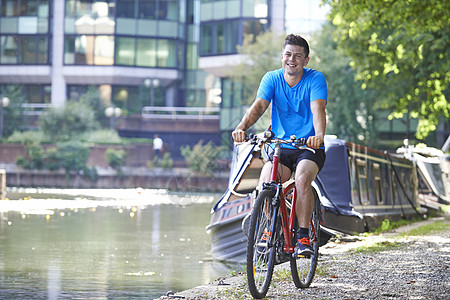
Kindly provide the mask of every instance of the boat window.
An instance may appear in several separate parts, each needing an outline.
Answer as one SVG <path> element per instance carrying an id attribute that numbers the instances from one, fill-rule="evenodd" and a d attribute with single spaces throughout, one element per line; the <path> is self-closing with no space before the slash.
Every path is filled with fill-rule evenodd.
<path id="1" fill-rule="evenodd" d="M 373 166 L 373 170 L 374 188 L 374 192 L 377 203 L 381 203 L 383 202 L 382 193 L 381 174 L 380 169 L 380 164 L 376 163 L 374 163 Z"/>
<path id="2" fill-rule="evenodd" d="M 369 204 L 368 186 L 367 177 L 367 172 L 366 161 L 358 159 L 356 161 L 357 169 L 356 167 L 357 172 L 358 182 L 358 192 L 361 205 L 362 204 Z"/>

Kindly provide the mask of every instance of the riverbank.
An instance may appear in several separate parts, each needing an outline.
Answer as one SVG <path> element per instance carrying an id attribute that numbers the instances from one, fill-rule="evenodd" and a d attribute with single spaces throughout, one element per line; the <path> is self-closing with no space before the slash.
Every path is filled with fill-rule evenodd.
<path id="1" fill-rule="evenodd" d="M 435 218 L 401 227 L 393 231 L 367 237 L 355 236 L 344 236 L 320 248 L 319 264 L 312 285 L 306 289 L 296 289 L 290 276 L 289 263 L 277 266 L 274 275 L 271 286 L 267 295 L 267 299 L 446 299 L 450 293 L 450 216 Z M 245 272 L 233 276 L 218 278 L 215 282 L 180 292 L 175 294 L 185 299 L 251 299 L 246 282 Z M 173 299 L 172 297 L 163 296 L 158 299 Z M 428 227 L 433 229 L 428 232 Z"/>
<path id="2" fill-rule="evenodd" d="M 227 189 L 229 174 L 229 170 L 215 172 L 213 176 L 206 174 L 195 173 L 187 168 L 173 168 L 169 169 L 157 168 L 150 169 L 146 167 L 123 167 L 120 174 L 115 170 L 109 167 L 96 167 L 96 172 L 95 176 L 87 176 L 73 172 L 67 178 L 64 170 L 51 171 L 47 170 L 26 170 L 13 164 L 0 164 L 0 169 L 6 170 L 6 187 L 34 187 L 91 189 L 134 188 L 138 187 L 148 189 L 165 189 L 174 191 L 191 192 L 207 192 L 222 193 Z"/>

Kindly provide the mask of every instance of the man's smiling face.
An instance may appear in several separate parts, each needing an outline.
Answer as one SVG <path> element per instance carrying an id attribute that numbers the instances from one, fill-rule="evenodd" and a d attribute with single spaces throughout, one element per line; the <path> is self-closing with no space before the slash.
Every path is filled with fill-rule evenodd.
<path id="1" fill-rule="evenodd" d="M 303 69 L 308 63 L 310 57 L 306 57 L 303 47 L 296 45 L 290 45 L 286 45 L 282 54 L 281 55 L 282 62 L 282 66 L 286 74 L 292 76 L 302 73 Z"/>

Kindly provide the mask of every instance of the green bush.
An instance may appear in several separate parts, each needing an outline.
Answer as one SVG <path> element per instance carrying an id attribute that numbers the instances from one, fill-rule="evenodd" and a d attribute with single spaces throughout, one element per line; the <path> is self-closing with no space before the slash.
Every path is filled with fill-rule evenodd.
<path id="1" fill-rule="evenodd" d="M 15 143 L 24 145 L 28 145 L 34 143 L 39 144 L 47 142 L 49 142 L 49 140 L 42 131 L 23 131 L 25 132 L 14 131 L 12 135 L 11 135 L 6 139 L 7 143 Z"/>
<path id="2" fill-rule="evenodd" d="M 125 155 L 125 151 L 122 149 L 118 149 L 108 148 L 105 153 L 105 158 L 110 166 L 114 169 L 117 169 L 123 166 L 124 162 Z"/>
<path id="3" fill-rule="evenodd" d="M 120 137 L 116 131 L 114 131 L 107 129 L 100 129 L 102 130 L 98 130 L 90 132 L 84 135 L 83 140 L 89 143 L 94 144 L 123 144 L 121 137 Z"/>
<path id="4" fill-rule="evenodd" d="M 56 171 L 62 167 L 62 162 L 61 153 L 60 153 L 58 148 L 54 147 L 50 148 L 48 148 L 45 154 L 45 166 L 48 170 L 52 171 Z"/>
<path id="5" fill-rule="evenodd" d="M 169 169 L 173 167 L 174 163 L 173 159 L 171 157 L 169 152 L 165 152 L 161 160 L 158 159 L 158 157 L 154 157 L 151 161 L 148 161 L 146 165 L 147 165 L 148 168 L 152 169 L 156 167 L 164 168 L 165 169 Z"/>
<path id="6" fill-rule="evenodd" d="M 16 164 L 23 167 L 25 169 L 42 169 L 44 166 L 45 152 L 41 145 L 36 143 L 25 144 L 27 155 L 26 157 L 22 156 L 18 156 L 16 160 Z"/>
<path id="7" fill-rule="evenodd" d="M 180 149 L 182 155 L 185 159 L 187 163 L 189 168 L 193 171 L 213 176 L 215 171 L 219 169 L 219 165 L 217 159 L 221 157 L 223 153 L 227 148 L 223 146 L 214 146 L 212 142 L 210 142 L 204 145 L 201 139 L 191 150 L 191 146 L 181 146 Z"/>
<path id="8" fill-rule="evenodd" d="M 71 171 L 80 172 L 86 169 L 86 164 L 90 154 L 90 150 L 89 146 L 84 143 L 71 141 L 59 144 L 58 147 L 60 153 L 61 161 L 61 165 L 64 169 L 66 174 L 66 179 L 69 180 Z"/>
<path id="9" fill-rule="evenodd" d="M 53 108 L 46 114 L 41 116 L 40 121 L 40 125 L 44 133 L 51 138 L 52 142 L 61 142 L 73 140 L 79 140 L 82 135 L 98 128 L 99 124 L 95 118 L 95 114 L 91 107 L 82 101 L 76 102 L 71 101 L 66 103 L 65 106 Z"/>
<path id="10" fill-rule="evenodd" d="M 105 158 L 107 161 L 110 167 L 116 170 L 119 176 L 122 176 L 123 174 L 121 167 L 123 166 L 126 152 L 122 149 L 118 149 L 108 148 L 105 153 Z"/>

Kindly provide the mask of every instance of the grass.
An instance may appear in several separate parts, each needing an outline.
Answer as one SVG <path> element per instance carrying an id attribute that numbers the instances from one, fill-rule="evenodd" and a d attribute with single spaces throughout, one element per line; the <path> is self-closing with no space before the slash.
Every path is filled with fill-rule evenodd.
<path id="1" fill-rule="evenodd" d="M 447 230 L 450 230 L 450 222 L 447 220 L 441 220 L 428 224 L 427 224 L 411 230 L 406 233 L 405 235 L 412 236 L 421 236 L 439 232 Z"/>
<path id="2" fill-rule="evenodd" d="M 378 252 L 387 251 L 399 248 L 404 245 L 403 243 L 395 241 L 394 242 L 390 241 L 381 241 L 383 242 L 378 242 L 371 244 L 358 247 L 349 251 L 352 253 L 373 253 Z"/>

